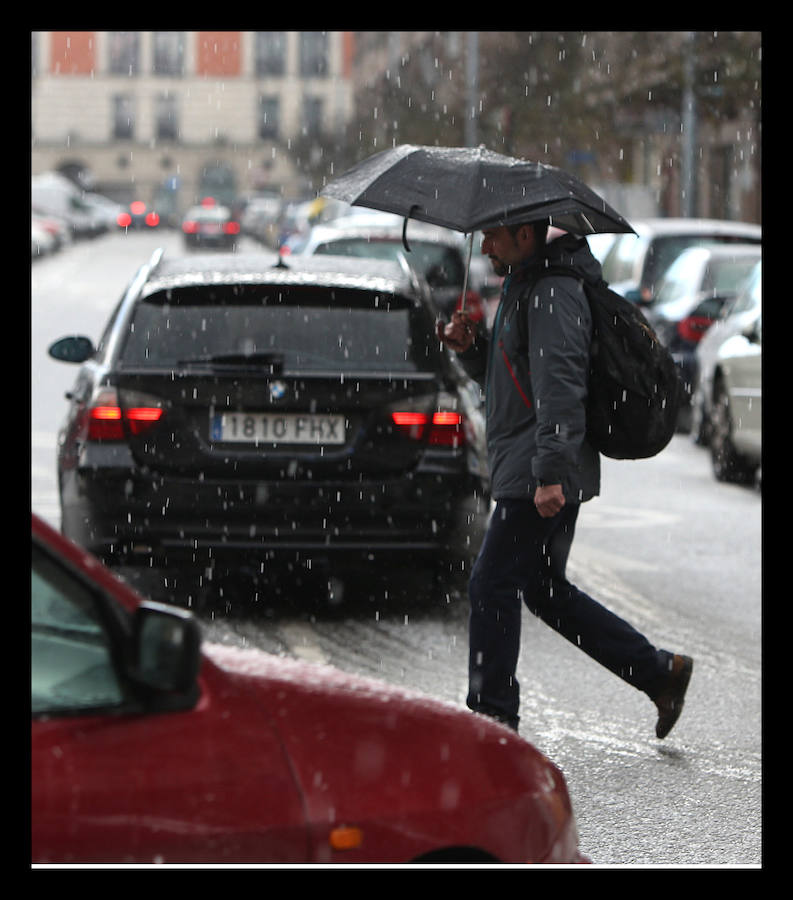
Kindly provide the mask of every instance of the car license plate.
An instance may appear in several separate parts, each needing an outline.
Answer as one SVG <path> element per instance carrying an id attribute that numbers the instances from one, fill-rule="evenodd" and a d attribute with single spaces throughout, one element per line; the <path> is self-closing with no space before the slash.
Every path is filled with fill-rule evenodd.
<path id="1" fill-rule="evenodd" d="M 337 445 L 345 442 L 345 421 L 342 415 L 325 414 L 229 412 L 213 415 L 210 420 L 210 440 L 221 442 L 286 444 Z"/>

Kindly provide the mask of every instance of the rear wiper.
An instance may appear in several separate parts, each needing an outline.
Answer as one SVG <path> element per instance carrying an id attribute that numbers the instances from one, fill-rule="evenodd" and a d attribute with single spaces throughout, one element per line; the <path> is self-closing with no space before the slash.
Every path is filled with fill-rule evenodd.
<path id="1" fill-rule="evenodd" d="M 282 355 L 277 353 L 259 352 L 249 353 L 235 352 L 233 353 L 210 355 L 177 360 L 180 365 L 206 365 L 214 367 L 251 368 L 260 369 L 265 366 L 273 374 L 279 374 L 283 369 L 284 360 Z"/>

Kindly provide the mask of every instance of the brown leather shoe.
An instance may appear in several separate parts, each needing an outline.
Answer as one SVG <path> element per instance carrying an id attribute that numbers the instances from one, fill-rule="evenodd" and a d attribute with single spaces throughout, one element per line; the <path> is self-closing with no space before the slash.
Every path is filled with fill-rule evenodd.
<path id="1" fill-rule="evenodd" d="M 676 654 L 673 658 L 671 671 L 662 689 L 654 699 L 658 712 L 658 719 L 656 725 L 656 737 L 661 738 L 666 737 L 678 719 L 683 709 L 685 695 L 691 675 L 694 661 L 690 657 Z"/>

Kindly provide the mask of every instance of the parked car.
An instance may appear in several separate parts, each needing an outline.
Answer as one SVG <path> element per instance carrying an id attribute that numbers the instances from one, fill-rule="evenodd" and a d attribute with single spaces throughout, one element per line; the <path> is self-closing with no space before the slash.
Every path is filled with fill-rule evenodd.
<path id="1" fill-rule="evenodd" d="M 49 237 L 52 243 L 52 249 L 55 251 L 59 250 L 69 243 L 72 238 L 71 230 L 66 220 L 54 215 L 44 213 L 33 207 L 31 209 L 31 220 L 36 227 L 43 230 Z"/>
<path id="2" fill-rule="evenodd" d="M 281 255 L 301 254 L 308 245 L 315 227 L 343 229 L 382 228 L 402 229 L 404 218 L 398 215 L 364 207 L 356 207 L 336 201 L 328 201 L 319 208 L 316 200 L 301 204 L 287 206 L 292 212 L 282 216 L 282 225 L 293 220 L 295 224 L 292 230 L 283 234 L 278 250 Z M 302 210 L 300 217 L 295 216 L 295 210 Z"/>
<path id="3" fill-rule="evenodd" d="M 279 216 L 276 227 L 277 235 L 277 247 L 281 253 L 286 246 L 288 254 L 292 246 L 303 241 L 314 223 L 322 207 L 320 198 L 316 198 L 286 202 L 283 207 Z"/>
<path id="4" fill-rule="evenodd" d="M 710 430 L 710 448 L 714 474 L 718 480 L 739 483 L 752 483 L 758 475 L 762 460 L 762 318 L 758 317 L 754 325 L 725 341 L 719 349 L 719 360 L 714 376 L 714 396 Z"/>
<path id="5" fill-rule="evenodd" d="M 283 206 L 283 200 L 280 195 L 264 193 L 251 197 L 246 204 L 240 222 L 242 232 L 263 244 L 273 248 L 277 248 L 278 234 L 278 222 Z"/>
<path id="6" fill-rule="evenodd" d="M 612 289 L 634 302 L 650 303 L 665 271 L 683 250 L 689 247 L 712 242 L 761 243 L 762 230 L 759 225 L 737 222 L 703 219 L 669 219 L 657 218 L 631 221 L 636 234 L 622 234 L 617 237 L 602 260 L 603 276 Z"/>
<path id="7" fill-rule="evenodd" d="M 207 205 L 200 205 L 190 208 L 185 215 L 182 224 L 183 237 L 185 246 L 190 249 L 203 249 L 212 248 L 222 250 L 234 250 L 239 240 L 241 226 L 228 207 L 211 203 Z"/>
<path id="8" fill-rule="evenodd" d="M 702 404 L 703 414 L 707 416 L 704 428 L 710 452 L 715 477 L 721 481 L 747 484 L 754 482 L 760 471 L 762 460 L 762 273 L 759 265 L 751 279 L 746 291 L 736 302 L 733 312 L 714 335 L 714 343 L 705 347 L 702 357 L 701 381 L 696 394 L 696 405 Z"/>
<path id="9" fill-rule="evenodd" d="M 99 193 L 85 191 L 82 196 L 83 201 L 100 223 L 103 231 L 109 231 L 115 228 L 118 223 L 118 216 L 124 212 L 124 206 L 117 202 Z"/>
<path id="10" fill-rule="evenodd" d="M 217 574 L 225 571 L 258 573 L 279 561 L 370 576 L 390 560 L 419 573 L 444 573 L 469 557 L 481 537 L 489 491 L 480 391 L 434 335 L 435 314 L 425 286 L 397 263 L 326 256 L 291 258 L 274 266 L 263 255 L 221 254 L 169 259 L 158 253 L 134 278 L 107 325 L 97 349 L 86 337 L 66 337 L 49 348 L 54 359 L 82 364 L 70 394 L 70 407 L 58 440 L 58 476 L 63 533 L 111 564 L 179 565 Z"/>
<path id="11" fill-rule="evenodd" d="M 401 257 L 430 285 L 433 302 L 447 319 L 461 304 L 467 261 L 467 251 L 461 235 L 449 230 L 409 220 L 406 232 L 402 225 L 345 225 L 343 220 L 325 225 L 316 225 L 293 253 L 302 256 L 325 255 L 340 255 L 366 259 L 397 260 Z M 469 281 L 466 298 L 466 310 L 474 322 L 483 322 L 485 318 L 485 306 L 480 293 L 475 288 L 476 274 Z"/>
<path id="12" fill-rule="evenodd" d="M 579 851 L 575 819 L 563 775 L 547 758 L 505 726 L 455 706 L 331 668 L 235 648 L 201 646 L 199 625 L 190 612 L 140 599 L 129 586 L 33 514 L 32 523 L 31 584 L 31 856 L 33 864 L 335 864 L 436 862 L 573 864 L 589 862 Z"/>
<path id="13" fill-rule="evenodd" d="M 31 207 L 41 214 L 57 217 L 67 222 L 73 238 L 93 238 L 107 231 L 108 223 L 103 213 L 98 212 L 86 198 L 86 192 L 82 191 L 69 179 L 57 172 L 46 172 L 31 177 Z"/>
<path id="14" fill-rule="evenodd" d="M 160 227 L 161 219 L 158 211 L 142 200 L 136 199 L 120 210 L 116 217 L 116 223 L 120 229 L 126 231 L 130 229 L 137 230 L 150 230 Z"/>
<path id="15" fill-rule="evenodd" d="M 719 318 L 713 323 L 696 347 L 696 378 L 692 400 L 692 438 L 699 444 L 708 445 L 710 437 L 710 421 L 713 413 L 714 379 L 719 349 L 726 339 L 752 329 L 760 318 L 762 299 L 762 262 L 758 261 L 753 268 L 741 291 L 730 303 L 725 305 Z"/>
<path id="16" fill-rule="evenodd" d="M 57 248 L 56 242 L 53 236 L 43 225 L 34 218 L 31 221 L 31 259 L 36 259 L 54 252 Z"/>
<path id="17" fill-rule="evenodd" d="M 660 340 L 670 351 L 681 372 L 681 378 L 686 390 L 686 403 L 681 414 L 681 430 L 689 430 L 691 422 L 691 398 L 697 378 L 697 364 L 696 351 L 700 341 L 725 308 L 734 300 L 750 273 L 761 257 L 761 244 L 730 244 L 693 246 L 683 251 L 666 271 L 655 294 L 653 301 L 645 310 L 648 319 Z"/>

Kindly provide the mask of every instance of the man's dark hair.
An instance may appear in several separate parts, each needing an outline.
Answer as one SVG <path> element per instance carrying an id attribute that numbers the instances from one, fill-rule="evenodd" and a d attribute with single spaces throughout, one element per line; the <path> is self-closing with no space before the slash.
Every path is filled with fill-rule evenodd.
<path id="1" fill-rule="evenodd" d="M 518 230 L 526 224 L 533 229 L 535 238 L 536 245 L 538 250 L 543 250 L 547 242 L 547 234 L 549 226 L 548 221 L 533 221 L 508 225 L 507 227 L 514 239 Z"/>

